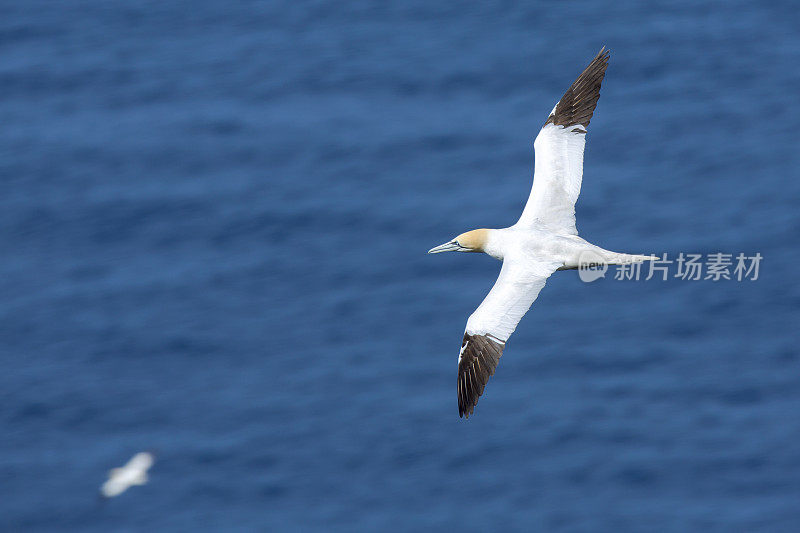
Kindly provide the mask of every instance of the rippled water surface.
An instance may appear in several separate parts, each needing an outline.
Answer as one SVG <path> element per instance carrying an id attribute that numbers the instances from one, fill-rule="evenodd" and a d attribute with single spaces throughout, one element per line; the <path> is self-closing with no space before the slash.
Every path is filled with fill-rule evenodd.
<path id="1" fill-rule="evenodd" d="M 800 360 L 798 356 L 800 232 L 800 69 L 800 16 L 793 2 L 568 2 L 535 4 L 396 2 L 29 2 L 0 3 L 0 474 L 0 529 L 11 531 L 389 531 L 800 531 Z M 611 63 L 588 137 L 584 186 L 577 210 L 580 233 L 603 247 L 634 252 L 763 254 L 758 281 L 580 281 L 575 272 L 556 272 L 510 341 L 500 365 L 469 422 L 457 418 L 456 359 L 465 321 L 492 284 L 500 265 L 484 255 L 425 255 L 426 250 L 470 228 L 510 226 L 520 213 L 531 184 L 533 138 L 557 99 L 603 44 L 613 49 Z M 107 472 L 144 448 L 159 452 L 150 483 L 102 504 L 95 495 Z"/>

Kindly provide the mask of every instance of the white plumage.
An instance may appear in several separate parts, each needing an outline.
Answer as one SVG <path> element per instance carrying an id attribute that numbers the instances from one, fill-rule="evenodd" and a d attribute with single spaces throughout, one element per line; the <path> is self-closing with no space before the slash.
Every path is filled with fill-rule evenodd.
<path id="1" fill-rule="evenodd" d="M 503 342 L 509 338 L 522 318 L 545 285 L 547 278 L 560 266 L 555 262 L 530 261 L 527 265 L 520 261 L 504 260 L 497 280 L 487 296 L 467 321 L 466 331 L 472 335 L 483 335 L 488 334 Z"/>
<path id="2" fill-rule="evenodd" d="M 575 219 L 575 204 L 581 190 L 586 130 L 582 129 L 546 124 L 542 129 L 534 142 L 535 155 L 534 180 L 529 199 L 516 226 L 533 227 L 537 222 L 559 233 L 577 235 Z"/>
<path id="3" fill-rule="evenodd" d="M 122 493 L 132 486 L 137 485 L 143 485 L 147 483 L 148 479 L 147 471 L 151 468 L 155 460 L 154 454 L 147 452 L 141 452 L 134 455 L 124 467 L 111 469 L 109 473 L 109 479 L 101 486 L 101 494 L 108 498 L 116 496 Z"/>
<path id="4" fill-rule="evenodd" d="M 575 219 L 575 204 L 580 193 L 583 171 L 583 158 L 587 129 L 598 99 L 600 89 L 610 54 L 603 48 L 555 106 L 534 142 L 535 154 L 534 180 L 529 198 L 518 222 L 509 228 L 472 230 L 432 249 L 428 253 L 451 251 L 482 252 L 504 261 L 498 279 L 482 303 L 468 319 L 459 357 L 458 394 L 459 416 L 470 416 L 489 378 L 494 372 L 507 340 L 544 286 L 548 277 L 556 271 L 574 269 L 591 264 L 623 264 L 651 259 L 655 257 L 612 252 L 591 244 L 578 236 Z"/>

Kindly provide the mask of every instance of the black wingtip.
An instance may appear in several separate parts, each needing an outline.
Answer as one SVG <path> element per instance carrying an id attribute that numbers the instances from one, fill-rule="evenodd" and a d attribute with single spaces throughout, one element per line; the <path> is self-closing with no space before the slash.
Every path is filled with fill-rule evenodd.
<path id="1" fill-rule="evenodd" d="M 504 347 L 504 343 L 489 335 L 472 335 L 465 333 L 462 344 L 458 368 L 458 396 L 459 418 L 468 418 L 473 412 L 479 398 L 482 394 L 489 379 L 494 373 L 498 363 Z"/>
<path id="2" fill-rule="evenodd" d="M 578 125 L 588 127 L 598 100 L 600 89 L 610 58 L 610 51 L 604 45 L 595 57 L 570 87 L 558 103 L 555 110 L 548 118 L 544 125 L 551 124 L 567 127 Z"/>

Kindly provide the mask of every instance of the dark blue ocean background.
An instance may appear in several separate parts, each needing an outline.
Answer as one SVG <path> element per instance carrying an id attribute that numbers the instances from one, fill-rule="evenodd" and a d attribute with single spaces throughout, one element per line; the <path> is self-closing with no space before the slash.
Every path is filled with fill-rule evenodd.
<path id="1" fill-rule="evenodd" d="M 513 2 L 135 2 L 27 0 L 0 5 L 0 531 L 800 531 L 800 249 L 800 13 L 795 2 Z M 588 136 L 578 227 L 584 237 L 606 248 L 630 252 L 763 254 L 758 281 L 582 281 L 575 272 L 556 272 L 516 332 L 472 418 L 458 419 L 455 364 L 466 319 L 491 287 L 500 264 L 484 255 L 426 255 L 426 250 L 470 228 L 508 226 L 517 220 L 531 187 L 534 138 L 553 105 L 603 44 L 613 55 Z M 145 448 L 159 452 L 149 484 L 102 503 L 96 494 L 108 471 Z"/>

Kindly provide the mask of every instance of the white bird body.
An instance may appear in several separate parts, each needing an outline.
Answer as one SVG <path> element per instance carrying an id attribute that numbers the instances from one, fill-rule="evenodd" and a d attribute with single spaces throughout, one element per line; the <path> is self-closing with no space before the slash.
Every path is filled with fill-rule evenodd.
<path id="1" fill-rule="evenodd" d="M 451 241 L 431 249 L 429 254 L 449 251 L 482 252 L 504 262 L 497 281 L 482 303 L 468 319 L 459 357 L 458 395 L 459 415 L 469 417 L 498 363 L 506 342 L 545 284 L 548 277 L 556 271 L 574 269 L 591 265 L 627 264 L 656 258 L 652 256 L 613 252 L 592 244 L 578 236 L 575 220 L 575 204 L 580 192 L 583 173 L 583 156 L 587 129 L 599 96 L 600 87 L 608 62 L 609 53 L 603 48 L 555 106 L 534 142 L 536 156 L 534 180 L 528 201 L 518 222 L 511 227 L 500 229 L 478 229 L 461 234 Z"/>
<path id="2" fill-rule="evenodd" d="M 619 258 L 617 253 L 596 246 L 576 235 L 554 233 L 543 226 L 537 226 L 526 228 L 515 225 L 507 228 L 488 230 L 488 237 L 485 250 L 486 254 L 503 261 L 520 261 L 524 262 L 537 261 L 547 258 L 561 264 L 561 269 L 574 269 L 580 267 L 582 253 L 590 252 L 596 253 L 609 262 L 613 262 Z"/>
<path id="3" fill-rule="evenodd" d="M 149 452 L 140 452 L 133 456 L 125 466 L 117 468 L 114 468 L 109 471 L 109 479 L 101 486 L 101 494 L 108 498 L 116 496 L 122 493 L 132 486 L 147 484 L 148 478 L 147 471 L 151 468 L 154 463 L 155 458 L 153 454 Z"/>

